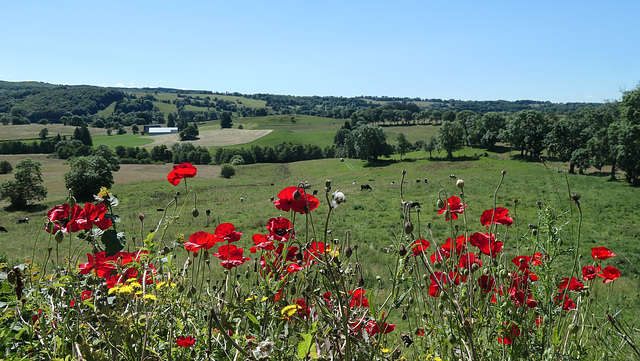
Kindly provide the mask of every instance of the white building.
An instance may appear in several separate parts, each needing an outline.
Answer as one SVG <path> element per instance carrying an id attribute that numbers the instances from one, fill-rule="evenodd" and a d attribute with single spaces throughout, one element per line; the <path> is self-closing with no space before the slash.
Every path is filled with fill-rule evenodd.
<path id="1" fill-rule="evenodd" d="M 151 136 L 155 135 L 172 134 L 177 134 L 178 132 L 178 128 L 176 127 L 159 127 L 155 128 L 149 128 L 149 135 Z"/>

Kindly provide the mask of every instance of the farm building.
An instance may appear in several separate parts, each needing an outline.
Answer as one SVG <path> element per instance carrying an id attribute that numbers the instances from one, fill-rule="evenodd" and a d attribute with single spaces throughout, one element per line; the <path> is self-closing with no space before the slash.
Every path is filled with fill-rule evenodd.
<path id="1" fill-rule="evenodd" d="M 178 128 L 176 127 L 158 127 L 154 128 L 149 128 L 149 135 L 151 136 L 155 135 L 172 134 L 177 134 L 178 132 Z"/>
<path id="2" fill-rule="evenodd" d="M 143 131 L 141 132 L 146 133 L 148 134 L 149 133 L 149 129 L 152 128 L 158 128 L 162 126 L 160 125 L 144 125 L 143 127 Z"/>

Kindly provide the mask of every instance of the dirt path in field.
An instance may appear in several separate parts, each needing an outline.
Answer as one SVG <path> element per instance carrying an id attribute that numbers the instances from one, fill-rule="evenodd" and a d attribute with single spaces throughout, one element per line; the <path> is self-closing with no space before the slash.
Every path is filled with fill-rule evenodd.
<path id="1" fill-rule="evenodd" d="M 225 146 L 248 143 L 269 134 L 272 130 L 255 130 L 233 129 L 217 129 L 213 130 L 206 130 L 200 131 L 199 139 L 189 142 L 197 146 L 209 147 L 214 146 Z M 159 135 L 151 137 L 155 142 L 142 146 L 148 148 L 161 145 L 165 145 L 168 147 L 180 141 L 178 134 L 169 134 L 165 135 Z"/>

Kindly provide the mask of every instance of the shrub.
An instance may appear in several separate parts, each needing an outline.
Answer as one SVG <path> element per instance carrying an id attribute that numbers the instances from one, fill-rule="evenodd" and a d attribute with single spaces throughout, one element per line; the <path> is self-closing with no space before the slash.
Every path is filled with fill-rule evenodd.
<path id="1" fill-rule="evenodd" d="M 40 163 L 29 158 L 25 158 L 16 164 L 16 168 L 14 174 L 14 180 L 7 180 L 0 185 L 0 200 L 8 199 L 12 208 L 19 208 L 25 206 L 30 202 L 43 200 L 47 195 L 47 189 L 42 185 L 43 181 L 40 167 Z"/>
<path id="2" fill-rule="evenodd" d="M 101 187 L 111 187 L 113 183 L 113 172 L 111 166 L 107 160 L 99 156 L 89 156 L 87 157 L 75 157 L 70 159 L 70 169 L 64 176 L 66 188 L 71 190 L 74 196 L 80 200 L 91 200 L 93 196 L 99 192 Z"/>
<path id="3" fill-rule="evenodd" d="M 231 165 L 243 165 L 245 164 L 245 160 L 244 159 L 241 155 L 237 154 L 231 158 L 231 159 L 229 163 Z"/>
<path id="4" fill-rule="evenodd" d="M 235 171 L 234 167 L 228 164 L 225 164 L 221 166 L 220 176 L 224 178 L 228 179 L 235 175 Z"/>
<path id="5" fill-rule="evenodd" d="M 9 161 L 5 160 L 1 160 L 3 161 L 0 161 L 0 174 L 10 174 L 13 169 Z"/>

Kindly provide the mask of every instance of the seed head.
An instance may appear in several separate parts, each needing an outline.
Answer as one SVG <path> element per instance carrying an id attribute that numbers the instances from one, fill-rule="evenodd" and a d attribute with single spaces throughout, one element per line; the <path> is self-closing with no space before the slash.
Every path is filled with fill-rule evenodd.
<path id="1" fill-rule="evenodd" d="M 296 191 L 294 191 L 293 195 L 293 199 L 296 201 L 298 201 L 302 196 L 300 191 L 298 190 L 300 189 L 296 189 Z"/>
<path id="2" fill-rule="evenodd" d="M 456 186 L 461 189 L 463 189 L 465 184 L 464 180 L 460 179 L 458 179 L 456 183 Z"/>
<path id="3" fill-rule="evenodd" d="M 142 213 L 138 213 L 138 217 L 141 222 L 143 222 L 145 217 L 146 216 Z"/>
<path id="4" fill-rule="evenodd" d="M 197 208 L 194 208 L 191 213 L 194 218 L 197 217 L 198 217 L 199 213 L 199 212 Z"/>
<path id="5" fill-rule="evenodd" d="M 64 237 L 64 236 L 61 230 L 59 230 L 55 233 L 54 238 L 57 243 L 61 243 L 63 241 Z"/>
<path id="6" fill-rule="evenodd" d="M 414 229 L 414 225 L 409 221 L 407 221 L 404 226 L 404 231 L 406 234 L 410 234 L 412 233 Z"/>

